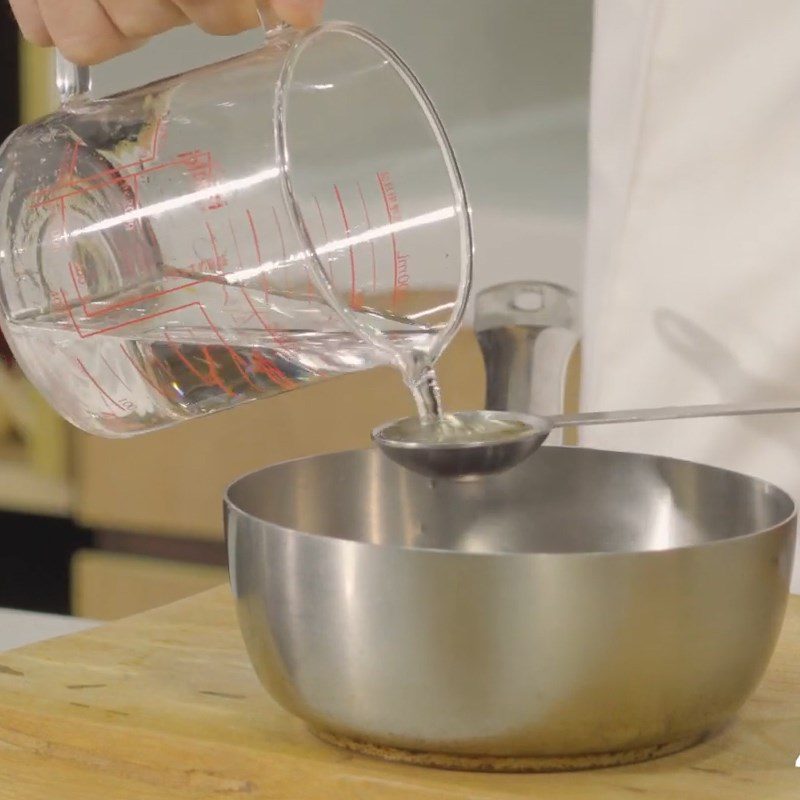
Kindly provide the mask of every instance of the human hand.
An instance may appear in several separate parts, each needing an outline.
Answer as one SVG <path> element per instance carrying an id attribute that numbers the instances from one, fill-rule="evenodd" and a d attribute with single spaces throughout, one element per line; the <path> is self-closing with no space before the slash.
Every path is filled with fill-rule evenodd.
<path id="1" fill-rule="evenodd" d="M 41 46 L 56 46 L 69 60 L 82 65 L 95 64 L 139 47 L 151 37 L 176 27 L 193 23 L 208 33 L 224 35 L 234 34 L 256 27 L 259 23 L 255 0 L 9 0 L 23 35 L 31 42 Z M 300 28 L 314 25 L 321 16 L 324 0 L 269 0 L 269 10 L 274 17 Z"/>

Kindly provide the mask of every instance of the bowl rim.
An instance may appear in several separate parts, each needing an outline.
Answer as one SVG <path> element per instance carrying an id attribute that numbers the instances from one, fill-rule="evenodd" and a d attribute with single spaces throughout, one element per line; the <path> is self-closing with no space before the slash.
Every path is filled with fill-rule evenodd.
<path id="1" fill-rule="evenodd" d="M 555 450 L 574 453 L 587 452 L 677 464 L 685 464 L 742 478 L 782 496 L 791 506 L 787 516 L 767 527 L 734 536 L 702 542 L 658 549 L 636 550 L 589 550 L 556 552 L 466 551 L 443 548 L 420 547 L 349 539 L 339 536 L 295 529 L 279 523 L 267 520 L 241 508 L 230 496 L 236 487 L 259 473 L 317 459 L 334 459 L 338 456 L 364 454 L 368 457 L 385 458 L 376 447 L 343 450 L 289 459 L 253 470 L 238 477 L 227 485 L 223 494 L 224 532 L 226 546 L 229 546 L 229 521 L 235 515 L 266 526 L 272 530 L 311 542 L 329 542 L 328 546 L 364 548 L 432 557 L 441 556 L 480 559 L 544 559 L 669 557 L 682 552 L 725 546 L 737 542 L 743 542 L 778 532 L 789 526 L 788 534 L 796 535 L 798 507 L 792 495 L 772 482 L 750 474 L 693 460 L 655 454 L 565 445 L 543 445 L 539 450 Z"/>

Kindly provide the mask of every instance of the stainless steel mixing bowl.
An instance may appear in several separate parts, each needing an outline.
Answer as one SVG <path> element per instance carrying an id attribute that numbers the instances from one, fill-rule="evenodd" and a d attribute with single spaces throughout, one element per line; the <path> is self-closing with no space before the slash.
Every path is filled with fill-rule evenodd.
<path id="1" fill-rule="evenodd" d="M 422 763 L 497 769 L 566 768 L 634 761 L 687 746 L 728 721 L 755 687 L 772 653 L 784 613 L 794 549 L 796 519 L 793 501 L 777 487 L 736 473 L 675 459 L 574 448 L 546 447 L 518 468 L 486 480 L 431 482 L 393 464 L 376 451 L 345 452 L 277 465 L 241 478 L 227 490 L 226 509 L 230 574 L 243 636 L 256 671 L 273 698 L 323 736 L 349 746 Z"/>

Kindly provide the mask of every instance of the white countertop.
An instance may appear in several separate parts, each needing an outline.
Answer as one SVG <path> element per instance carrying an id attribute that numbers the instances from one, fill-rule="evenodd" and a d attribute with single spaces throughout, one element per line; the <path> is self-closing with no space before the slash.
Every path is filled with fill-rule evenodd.
<path id="1" fill-rule="evenodd" d="M 65 616 L 9 609 L 0 609 L 0 651 L 8 650 L 46 639 L 69 634 L 100 625 L 95 621 Z"/>

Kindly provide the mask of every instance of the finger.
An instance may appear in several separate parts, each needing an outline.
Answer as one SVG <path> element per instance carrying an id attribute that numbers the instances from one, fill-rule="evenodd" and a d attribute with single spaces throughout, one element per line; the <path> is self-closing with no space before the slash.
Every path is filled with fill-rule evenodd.
<path id="1" fill-rule="evenodd" d="M 283 20 L 294 27 L 303 28 L 311 27 L 319 22 L 322 16 L 324 0 L 272 0 L 271 5 L 275 13 Z"/>
<path id="2" fill-rule="evenodd" d="M 37 0 L 10 0 L 10 5 L 24 38 L 32 43 L 41 46 L 49 46 L 53 43 L 42 17 Z"/>
<path id="3" fill-rule="evenodd" d="M 111 21 L 102 6 L 95 0 L 39 0 L 43 20 L 55 45 L 65 57 L 77 64 L 88 65 L 95 64 L 138 47 L 143 41 L 125 37 Z"/>
<path id="4" fill-rule="evenodd" d="M 177 5 L 169 0 L 121 0 L 99 0 L 110 21 L 125 38 L 143 40 L 182 25 L 188 24 L 189 20 Z"/>
<path id="5" fill-rule="evenodd" d="M 188 18 L 206 32 L 219 35 L 232 35 L 259 26 L 259 21 L 256 3 L 252 0 L 175 0 L 176 4 Z"/>

